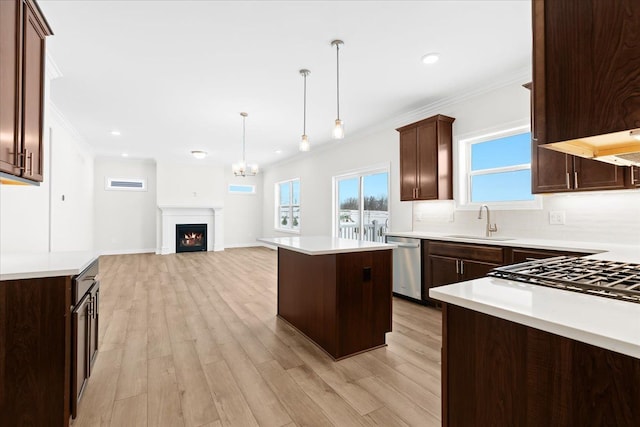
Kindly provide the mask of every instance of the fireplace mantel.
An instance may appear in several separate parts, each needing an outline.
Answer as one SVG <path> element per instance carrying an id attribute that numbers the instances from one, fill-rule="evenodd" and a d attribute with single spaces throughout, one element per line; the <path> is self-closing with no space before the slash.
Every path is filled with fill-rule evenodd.
<path id="1" fill-rule="evenodd" d="M 207 251 L 220 251 L 224 250 L 223 208 L 219 206 L 189 206 L 167 205 L 158 205 L 158 239 L 159 247 L 156 252 L 159 254 L 171 254 L 176 252 L 175 244 L 176 240 L 175 232 L 177 224 L 188 224 L 203 223 L 207 225 L 209 235 L 207 245 Z"/>

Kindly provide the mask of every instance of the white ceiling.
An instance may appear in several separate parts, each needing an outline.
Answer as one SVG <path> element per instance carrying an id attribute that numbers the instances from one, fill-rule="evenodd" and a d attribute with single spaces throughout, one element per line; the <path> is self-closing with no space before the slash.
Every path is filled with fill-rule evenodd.
<path id="1" fill-rule="evenodd" d="M 258 162 L 261 167 L 295 154 L 302 131 L 302 79 L 298 69 L 307 68 L 312 72 L 307 81 L 307 131 L 313 148 L 332 142 L 330 135 L 336 112 L 336 50 L 329 44 L 336 37 L 345 41 L 340 51 L 340 116 L 344 120 L 347 137 L 360 134 L 379 124 L 439 100 L 502 81 L 530 67 L 531 47 L 530 0 L 464 1 L 170 1 L 40 0 L 39 4 L 55 34 L 47 40 L 50 55 L 63 74 L 52 83 L 52 101 L 99 155 L 119 155 L 125 151 L 132 157 L 191 161 L 190 150 L 205 150 L 211 154 L 202 162 L 229 164 L 241 158 L 242 124 L 240 111 L 249 112 L 246 124 L 247 161 Z M 441 60 L 431 67 L 420 63 L 421 56 L 432 51 L 440 52 Z M 118 138 L 109 134 L 114 128 L 122 133 Z"/>

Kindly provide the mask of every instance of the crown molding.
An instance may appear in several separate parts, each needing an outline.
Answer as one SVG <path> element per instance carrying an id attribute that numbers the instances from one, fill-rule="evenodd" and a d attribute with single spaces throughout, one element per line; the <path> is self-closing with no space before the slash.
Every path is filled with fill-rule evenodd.
<path id="1" fill-rule="evenodd" d="M 48 112 L 52 115 L 54 120 L 61 125 L 66 131 L 70 133 L 73 138 L 80 143 L 82 147 L 88 151 L 92 158 L 96 158 L 96 151 L 78 131 L 71 123 L 57 106 L 53 102 L 52 100 L 49 100 L 48 107 Z"/>
<path id="2" fill-rule="evenodd" d="M 55 61 L 49 51 L 46 51 L 45 74 L 48 80 L 52 80 L 63 76 L 63 74 Z"/>

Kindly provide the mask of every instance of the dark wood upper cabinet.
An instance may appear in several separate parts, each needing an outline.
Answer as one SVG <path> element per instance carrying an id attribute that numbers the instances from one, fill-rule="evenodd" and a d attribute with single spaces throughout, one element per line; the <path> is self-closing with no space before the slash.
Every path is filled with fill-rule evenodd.
<path id="1" fill-rule="evenodd" d="M 640 6 L 640 2 L 636 0 L 599 1 L 593 0 L 533 0 L 533 124 L 532 135 L 537 144 L 542 144 L 616 132 L 640 127 Z"/>
<path id="2" fill-rule="evenodd" d="M 1 0 L 0 6 L 0 171 L 34 181 L 42 182 L 43 176 L 43 122 L 45 55 L 45 37 L 52 34 L 51 30 L 36 4 L 34 0 Z"/>
<path id="3" fill-rule="evenodd" d="M 400 134 L 400 165 L 401 201 L 422 200 L 433 200 L 438 199 L 445 200 L 453 198 L 452 128 L 453 118 L 441 115 L 437 115 L 397 129 Z"/>

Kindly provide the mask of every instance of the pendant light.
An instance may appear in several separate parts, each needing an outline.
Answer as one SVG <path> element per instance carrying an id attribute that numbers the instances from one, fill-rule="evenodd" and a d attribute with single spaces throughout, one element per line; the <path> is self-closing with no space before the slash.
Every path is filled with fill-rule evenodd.
<path id="1" fill-rule="evenodd" d="M 340 46 L 344 44 L 343 40 L 332 40 L 331 45 L 336 47 L 336 53 L 337 85 L 337 116 L 334 127 L 333 132 L 333 139 L 344 139 L 344 129 L 343 122 L 340 118 L 339 109 L 340 104 L 339 99 L 339 52 Z"/>
<path id="2" fill-rule="evenodd" d="M 310 150 L 310 143 L 307 136 L 306 131 L 306 81 L 307 77 L 310 73 L 310 71 L 306 69 L 302 69 L 298 71 L 304 77 L 304 85 L 303 108 L 303 134 L 299 146 L 299 151 L 306 152 Z"/>
<path id="3" fill-rule="evenodd" d="M 245 156 L 245 133 L 246 135 L 245 127 L 246 117 L 249 115 L 245 112 L 241 112 L 242 120 L 243 133 L 242 140 L 243 145 L 242 154 L 242 161 L 233 165 L 232 167 L 234 175 L 243 177 L 248 176 L 255 176 L 258 172 L 258 164 L 247 164 Z"/>

